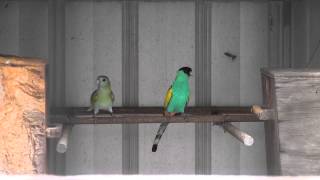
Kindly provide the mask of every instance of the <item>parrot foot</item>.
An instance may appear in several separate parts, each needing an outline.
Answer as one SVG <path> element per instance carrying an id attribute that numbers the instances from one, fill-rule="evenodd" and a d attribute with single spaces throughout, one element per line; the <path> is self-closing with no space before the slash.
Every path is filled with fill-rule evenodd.
<path id="1" fill-rule="evenodd" d="M 157 147 L 158 145 L 157 144 L 153 144 L 152 148 L 152 152 L 156 152 L 157 151 Z"/>
<path id="2" fill-rule="evenodd" d="M 182 113 L 182 115 L 185 121 L 185 119 L 186 119 L 188 115 L 186 113 Z"/>
<path id="3" fill-rule="evenodd" d="M 96 124 L 96 114 L 94 114 L 93 116 L 94 120 L 93 118 L 93 123 Z"/>
<path id="4" fill-rule="evenodd" d="M 164 116 L 169 117 L 175 116 L 177 114 L 174 112 L 166 112 L 165 110 L 164 115 Z"/>

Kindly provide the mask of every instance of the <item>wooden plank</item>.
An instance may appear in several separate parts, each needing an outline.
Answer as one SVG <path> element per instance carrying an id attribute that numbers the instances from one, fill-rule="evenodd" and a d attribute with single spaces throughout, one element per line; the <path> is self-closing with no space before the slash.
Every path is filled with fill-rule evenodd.
<path id="1" fill-rule="evenodd" d="M 186 115 L 175 116 L 168 119 L 163 116 L 161 107 L 114 107 L 114 113 L 112 116 L 107 112 L 103 111 L 99 114 L 94 117 L 91 112 L 86 111 L 86 108 L 64 108 L 54 109 L 52 114 L 56 114 L 52 117 L 51 122 L 54 123 L 79 124 L 111 124 L 134 123 L 154 123 L 169 122 L 176 123 L 199 122 L 212 122 L 216 123 L 229 122 L 263 122 L 263 120 L 259 120 L 257 116 L 250 112 L 250 108 L 246 107 L 190 107 L 186 109 Z"/>
<path id="2" fill-rule="evenodd" d="M 290 176 L 297 176 L 297 175 L 301 176 L 306 175 L 310 176 L 311 175 L 319 175 L 320 163 L 319 165 L 320 158 L 319 154 L 317 155 L 307 155 L 302 152 L 281 152 L 281 162 L 282 172 L 281 170 L 282 175 Z"/>
<path id="3" fill-rule="evenodd" d="M 277 100 L 271 105 L 276 108 L 278 117 L 275 121 L 275 124 L 269 124 L 273 121 L 267 122 L 266 130 L 269 130 L 267 136 L 267 144 L 269 147 L 267 151 L 267 160 L 269 173 L 273 173 L 285 175 L 306 175 L 319 174 L 320 166 L 315 162 L 319 160 L 320 136 L 318 132 L 320 127 L 320 123 L 318 123 L 318 118 L 320 115 L 320 98 L 318 93 L 320 82 L 320 75 L 317 70 L 290 70 L 272 70 L 268 71 L 264 70 L 262 72 L 267 81 L 274 81 L 274 88 L 272 85 L 269 90 L 275 92 L 273 96 Z"/>
<path id="4" fill-rule="evenodd" d="M 319 174 L 320 167 L 315 161 L 320 155 L 319 151 L 320 149 L 320 137 L 319 133 L 320 123 L 317 122 L 320 115 L 320 97 L 318 92 L 320 83 L 320 76 L 317 77 L 315 71 L 310 77 L 310 71 L 306 70 L 307 71 L 300 71 L 295 74 L 298 76 L 291 76 L 295 73 L 291 71 L 288 72 L 288 76 L 278 76 L 276 71 L 275 73 L 276 78 L 276 90 L 279 133 L 280 147 L 281 157 L 280 155 L 282 174 L 286 175 L 315 174 Z"/>
<path id="5" fill-rule="evenodd" d="M 320 82 L 320 78 L 282 78 L 280 79 L 276 79 L 276 91 L 278 111 L 278 119 L 281 121 L 300 120 L 307 121 L 315 121 L 319 117 L 320 103 L 320 95 L 319 97 L 320 91 L 319 86 Z"/>
<path id="6" fill-rule="evenodd" d="M 280 159 L 279 148 L 280 150 L 279 138 L 279 134 L 278 123 L 277 119 L 276 119 L 269 121 L 265 122 L 265 140 L 267 167 L 267 173 L 271 175 L 279 175 L 281 174 Z M 263 100 L 263 105 L 267 107 L 268 108 L 276 108 L 275 84 L 274 79 L 269 77 L 264 74 L 262 74 L 262 78 Z"/>
<path id="7" fill-rule="evenodd" d="M 318 78 L 320 75 L 320 69 L 318 68 L 311 68 L 307 69 L 301 68 L 279 68 L 268 69 L 266 68 L 262 68 L 261 72 L 265 75 L 273 78 L 277 78 L 277 79 L 282 77 L 289 78 Z"/>
<path id="8" fill-rule="evenodd" d="M 238 106 L 239 107 L 233 106 L 221 106 L 201 107 L 197 107 L 191 106 L 193 107 L 187 107 L 185 111 L 186 114 L 213 114 L 234 113 L 251 113 L 251 107 L 247 106 L 242 106 L 244 107 Z M 113 107 L 114 113 L 115 114 L 162 114 L 163 112 L 163 107 L 149 106 L 147 107 Z M 52 108 L 50 112 L 55 115 L 62 115 L 66 114 L 73 115 L 83 115 L 81 114 L 88 115 L 93 114 L 87 111 L 88 107 L 59 107 L 57 108 Z M 101 113 L 105 112 L 102 109 Z"/>
<path id="9" fill-rule="evenodd" d="M 162 114 L 133 114 L 135 115 L 128 114 L 122 114 L 124 115 L 102 116 L 99 115 L 95 117 L 91 115 L 87 116 L 84 115 L 72 117 L 62 117 L 55 119 L 51 119 L 51 122 L 55 123 L 72 124 L 116 124 L 139 123 L 160 123 L 164 122 L 177 123 L 200 123 L 211 122 L 215 123 L 232 122 L 263 122 L 257 118 L 255 114 L 238 114 L 216 115 L 195 115 L 177 116 L 169 118 L 165 118 Z"/>

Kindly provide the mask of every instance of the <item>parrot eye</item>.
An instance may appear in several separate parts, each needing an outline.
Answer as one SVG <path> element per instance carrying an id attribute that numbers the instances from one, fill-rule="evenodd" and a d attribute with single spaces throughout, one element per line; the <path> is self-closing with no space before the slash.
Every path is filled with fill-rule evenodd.
<path id="1" fill-rule="evenodd" d="M 107 81 L 105 80 L 107 79 L 102 79 L 103 82 Z"/>

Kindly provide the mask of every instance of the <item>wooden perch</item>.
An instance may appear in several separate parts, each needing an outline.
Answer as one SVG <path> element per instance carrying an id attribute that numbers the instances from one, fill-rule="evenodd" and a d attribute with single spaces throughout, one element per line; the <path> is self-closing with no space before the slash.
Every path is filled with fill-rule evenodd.
<path id="1" fill-rule="evenodd" d="M 61 137 L 62 133 L 62 128 L 63 128 L 62 124 L 51 124 L 53 125 L 49 125 L 46 129 L 46 137 L 49 138 L 57 138 Z"/>
<path id="2" fill-rule="evenodd" d="M 270 120 L 274 119 L 275 114 L 273 109 L 264 109 L 257 105 L 253 105 L 251 109 L 251 113 L 252 112 L 261 120 Z"/>
<path id="3" fill-rule="evenodd" d="M 68 125 L 66 125 L 65 127 L 64 125 L 63 132 L 63 133 L 57 144 L 56 149 L 57 152 L 61 153 L 65 153 L 67 151 L 68 143 L 68 139 L 72 129 L 72 126 Z"/>
<path id="4" fill-rule="evenodd" d="M 231 134 L 231 135 L 237 139 L 245 145 L 248 146 L 252 146 L 254 144 L 254 140 L 251 136 L 244 132 L 243 132 L 239 129 L 230 123 L 223 123 L 221 126 L 224 130 Z"/>
<path id="5" fill-rule="evenodd" d="M 263 110 L 260 106 L 257 105 L 253 105 L 252 108 L 252 112 L 256 114 L 260 114 L 264 111 Z"/>
<path id="6" fill-rule="evenodd" d="M 160 123 L 164 122 L 177 123 L 198 123 L 211 122 L 215 123 L 232 122 L 261 122 L 254 113 L 250 112 L 250 107 L 190 107 L 186 109 L 186 115 L 175 116 L 169 119 L 163 116 L 161 107 L 115 107 L 114 110 L 113 116 L 107 113 L 105 114 L 98 114 L 95 118 L 92 113 L 85 110 L 88 108 L 62 108 L 54 110 L 51 112 L 59 116 L 52 117 L 51 122 L 57 123 L 68 124 L 112 124 L 135 123 Z"/>

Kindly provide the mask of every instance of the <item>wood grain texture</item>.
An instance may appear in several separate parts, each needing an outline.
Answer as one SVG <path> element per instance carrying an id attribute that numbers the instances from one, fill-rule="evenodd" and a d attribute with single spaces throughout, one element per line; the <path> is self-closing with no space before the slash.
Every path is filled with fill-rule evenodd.
<path id="1" fill-rule="evenodd" d="M 45 62 L 40 60 L 30 59 L 13 56 L 0 56 L 0 130 L 0 172 L 8 174 L 31 174 L 46 173 L 46 125 L 45 120 L 46 110 L 45 112 L 46 105 L 45 100 L 46 96 L 45 89 Z"/>
<path id="2" fill-rule="evenodd" d="M 279 175 L 281 172 L 280 166 L 279 137 L 277 120 L 277 116 L 275 115 L 275 119 L 270 121 L 265 122 L 264 126 L 265 130 L 265 141 L 266 153 L 267 169 L 267 173 L 271 175 Z M 273 83 L 275 83 L 273 78 L 269 78 L 263 74 L 262 73 L 261 80 L 262 78 L 263 101 L 263 105 L 267 108 L 271 109 L 276 108 L 275 84 Z"/>
<path id="3" fill-rule="evenodd" d="M 320 144 L 320 137 L 319 132 L 320 124 L 318 120 L 320 113 L 320 95 L 317 90 L 320 86 L 320 78 L 303 78 L 305 77 L 287 78 L 282 78 L 276 79 L 276 87 L 277 105 L 279 125 L 279 133 L 281 157 L 281 161 L 282 173 L 290 175 L 305 174 L 319 174 L 320 167 L 312 162 L 319 156 Z M 291 153 L 299 153 L 300 157 L 293 154 Z M 299 171 L 295 170 L 299 169 Z"/>
<path id="4" fill-rule="evenodd" d="M 171 122 L 175 123 L 198 122 L 213 122 L 217 123 L 228 122 L 263 122 L 263 120 L 259 120 L 257 116 L 252 112 L 250 107 L 211 107 L 187 107 L 184 115 L 178 115 L 167 119 L 163 117 L 162 107 L 113 107 L 114 113 L 111 117 L 110 112 L 102 111 L 95 117 L 93 116 L 92 112 L 88 112 L 86 107 L 78 107 L 56 108 L 52 109 L 51 112 L 54 116 L 50 117 L 51 123 L 79 124 L 110 124 L 133 123 L 150 123 Z"/>
<path id="5" fill-rule="evenodd" d="M 242 131 L 230 123 L 224 123 L 222 126 L 224 130 L 231 134 L 231 135 L 237 139 L 245 145 L 248 146 L 252 146 L 254 142 L 254 139 L 248 134 Z"/>
<path id="6" fill-rule="evenodd" d="M 271 145 L 277 145 L 279 139 L 279 147 L 277 153 L 275 149 L 271 150 L 274 154 L 272 161 L 279 161 L 275 158 L 280 152 L 281 175 L 306 175 L 319 174 L 320 166 L 315 162 L 319 159 L 320 139 L 319 131 L 320 125 L 318 119 L 320 115 L 320 95 L 318 91 L 320 86 L 320 76 L 316 70 L 272 70 L 265 74 L 268 80 L 274 81 L 274 87 L 271 87 L 271 91 L 275 91 L 273 97 L 276 101 L 274 105 L 277 111 L 277 119 L 275 123 L 268 133 L 272 142 Z M 277 134 L 277 128 L 278 130 L 278 137 Z"/>

